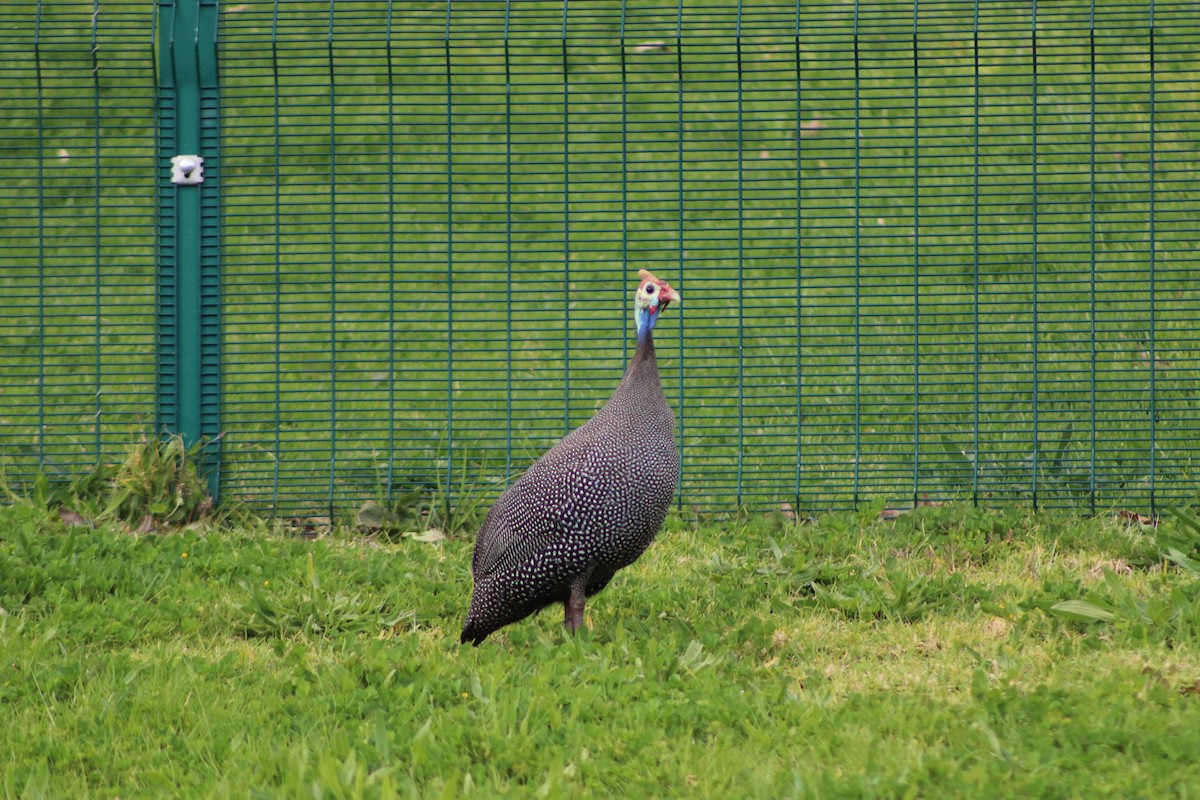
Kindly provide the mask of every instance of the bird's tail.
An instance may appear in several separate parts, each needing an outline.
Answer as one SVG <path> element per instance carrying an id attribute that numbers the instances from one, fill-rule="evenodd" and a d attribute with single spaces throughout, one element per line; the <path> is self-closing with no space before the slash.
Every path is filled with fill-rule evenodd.
<path id="1" fill-rule="evenodd" d="M 481 627 L 473 617 L 468 616 L 463 628 L 460 639 L 460 643 L 464 644 L 471 642 L 474 646 L 478 646 L 487 636 L 487 632 L 483 631 Z"/>

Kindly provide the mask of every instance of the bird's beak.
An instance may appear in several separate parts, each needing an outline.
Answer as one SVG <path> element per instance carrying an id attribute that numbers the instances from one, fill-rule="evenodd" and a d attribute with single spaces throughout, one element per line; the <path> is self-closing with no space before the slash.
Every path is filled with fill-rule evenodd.
<path id="1" fill-rule="evenodd" d="M 665 283 L 661 284 L 660 295 L 660 305 L 665 308 L 667 304 L 672 302 L 677 303 L 681 303 L 681 296 L 671 287 Z"/>

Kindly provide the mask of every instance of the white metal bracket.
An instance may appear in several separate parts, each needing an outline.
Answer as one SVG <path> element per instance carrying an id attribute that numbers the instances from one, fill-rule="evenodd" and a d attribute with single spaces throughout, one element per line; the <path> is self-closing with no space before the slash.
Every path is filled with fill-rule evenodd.
<path id="1" fill-rule="evenodd" d="M 176 155 L 171 159 L 172 165 L 172 183 L 180 185 L 198 185 L 203 183 L 203 158 L 197 155 Z"/>

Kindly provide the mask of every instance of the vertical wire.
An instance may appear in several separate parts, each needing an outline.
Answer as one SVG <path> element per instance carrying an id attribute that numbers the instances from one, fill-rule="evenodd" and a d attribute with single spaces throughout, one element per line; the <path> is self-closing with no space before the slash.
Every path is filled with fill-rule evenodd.
<path id="1" fill-rule="evenodd" d="M 570 162 L 569 155 L 570 133 L 569 81 L 567 40 L 568 10 L 567 0 L 563 0 L 563 9 L 561 40 L 563 128 L 563 251 L 564 273 L 563 287 L 564 331 L 564 355 L 563 436 L 570 432 L 570 387 L 571 379 L 570 293 L 571 273 L 570 240 Z"/>
<path id="2" fill-rule="evenodd" d="M 1089 161 L 1090 171 L 1089 194 L 1089 256 L 1090 274 L 1089 297 L 1090 369 L 1090 437 L 1089 482 L 1090 514 L 1096 515 L 1096 464 L 1097 446 L 1096 387 L 1097 352 L 1096 327 L 1096 108 L 1096 47 L 1094 17 L 1095 13 L 1095 0 L 1091 0 L 1089 19 Z"/>
<path id="3" fill-rule="evenodd" d="M 327 42 L 327 61 L 329 72 L 329 119 L 330 141 L 329 153 L 330 175 L 329 198 L 330 208 L 330 360 L 331 406 L 330 429 L 330 456 L 327 504 L 329 517 L 332 522 L 335 513 L 334 502 L 335 479 L 337 462 L 337 328 L 337 177 L 336 140 L 336 78 L 333 51 L 334 0 L 330 0 Z"/>
<path id="4" fill-rule="evenodd" d="M 921 316 L 920 297 L 919 264 L 920 233 L 919 194 L 920 184 L 919 81 L 918 21 L 919 0 L 913 0 L 912 56 L 913 82 L 913 329 L 913 351 L 914 355 L 913 374 L 914 381 L 913 396 L 913 482 L 912 497 L 913 507 L 917 506 L 919 498 L 920 441 L 919 427 L 920 423 L 920 374 L 919 353 Z"/>
<path id="5" fill-rule="evenodd" d="M 802 364 L 803 330 L 801 317 L 802 301 L 802 176 L 802 139 L 800 127 L 803 101 L 801 73 L 800 36 L 800 6 L 797 0 L 796 13 L 796 27 L 794 35 L 794 51 L 796 82 L 795 115 L 795 166 L 796 200 L 795 236 L 796 250 L 796 292 L 795 297 L 796 319 L 796 390 L 795 401 L 796 423 L 796 455 L 793 491 L 795 506 L 794 510 L 798 515 L 802 507 L 801 500 L 802 449 L 803 435 L 802 411 L 803 375 Z"/>
<path id="6" fill-rule="evenodd" d="M 162 245 L 161 227 L 166 216 L 163 206 L 164 192 L 162 186 L 163 178 L 158 174 L 162 169 L 162 155 L 165 151 L 162 88 L 165 79 L 160 70 L 159 58 L 151 56 L 150 61 L 153 80 L 158 93 L 153 109 L 154 139 L 155 154 L 157 158 L 153 209 L 155 225 L 154 257 L 155 261 L 154 331 L 153 348 L 155 362 L 154 371 L 156 396 L 162 384 L 162 291 L 160 270 Z M 161 21 L 161 5 L 155 2 L 152 14 L 152 24 L 149 33 L 149 47 L 152 54 L 158 46 Z M 152 433 L 157 435 L 161 420 L 161 404 L 155 396 L 153 414 Z M 40 18 L 41 0 L 38 0 L 39 22 Z"/>
<path id="7" fill-rule="evenodd" d="M 1148 235 L 1149 243 L 1149 299 L 1148 306 L 1149 326 L 1148 343 L 1149 387 L 1149 496 L 1151 515 L 1156 514 L 1156 465 L 1157 431 L 1156 375 L 1157 369 L 1156 340 L 1156 253 L 1157 247 L 1156 232 L 1156 74 L 1155 31 L 1155 2 L 1150 0 L 1149 52 L 1150 67 L 1149 96 L 1149 169 L 1148 173 L 1149 205 Z"/>
<path id="8" fill-rule="evenodd" d="M 505 237 L 505 310 L 506 328 L 505 451 L 505 479 L 508 480 L 512 472 L 513 385 L 512 387 L 513 357 L 512 325 L 513 320 L 512 289 L 513 285 L 512 196 L 512 93 L 510 45 L 508 33 L 510 3 L 506 0 L 504 49 L 505 83 Z"/>
<path id="9" fill-rule="evenodd" d="M 1035 511 L 1039 506 L 1038 487 L 1038 473 L 1040 466 L 1039 420 L 1039 344 L 1038 340 L 1039 324 L 1039 270 L 1038 247 L 1039 240 L 1038 143 L 1038 73 L 1037 2 L 1034 0 L 1032 7 L 1031 29 L 1032 79 L 1032 134 L 1031 138 L 1032 238 L 1031 266 L 1032 274 L 1032 298 L 1031 311 L 1032 333 L 1032 427 L 1033 451 L 1031 484 L 1032 504 Z"/>
<path id="10" fill-rule="evenodd" d="M 224 222 L 221 214 L 221 207 L 219 202 L 212 203 L 213 221 L 210 226 L 217 246 L 211 247 L 211 272 L 210 276 L 213 342 L 210 352 L 210 370 L 215 386 L 208 399 L 215 410 L 212 429 L 214 436 L 206 441 L 204 435 L 203 406 L 199 410 L 197 441 L 205 447 L 200 451 L 201 457 L 210 452 L 214 460 L 207 478 L 211 493 L 219 500 L 222 486 L 228 484 L 230 472 L 222 470 L 221 450 L 217 444 L 223 436 L 220 428 L 222 411 L 226 406 L 224 355 L 227 346 L 225 342 L 227 327 L 221 323 L 225 314 L 223 309 L 226 293 L 227 279 L 222 277 L 220 244 Z M 209 139 L 218 156 L 216 166 L 219 180 L 219 160 L 222 135 L 220 123 L 222 112 L 220 93 L 214 89 L 211 95 L 211 110 L 215 123 Z M 211 41 L 214 71 L 218 71 L 219 5 L 215 15 Z"/>
<path id="11" fill-rule="evenodd" d="M 45 143 L 44 120 L 44 93 L 40 39 L 42 16 L 42 1 L 38 0 L 35 18 L 34 45 L 35 71 L 37 102 L 36 122 L 37 126 L 37 171 L 38 205 L 37 225 L 38 235 L 38 425 L 37 433 L 38 453 L 38 470 L 43 471 L 45 467 L 45 303 L 45 212 L 47 205 L 43 192 L 45 186 L 44 173 L 44 153 Z"/>
<path id="12" fill-rule="evenodd" d="M 738 305 L 737 314 L 738 360 L 737 399 L 738 421 L 736 475 L 736 500 L 738 508 L 742 507 L 745 415 L 744 410 L 744 269 L 743 255 L 744 251 L 744 119 L 743 88 L 743 63 L 741 29 L 742 1 L 738 0 L 736 43 L 737 75 L 737 237 L 737 295 Z"/>
<path id="13" fill-rule="evenodd" d="M 859 506 L 861 438 L 861 351 L 860 346 L 861 324 L 861 212 L 860 208 L 861 190 L 860 138 L 861 134 L 861 92 L 859 26 L 859 0 L 855 0 L 853 37 L 854 51 L 854 222 L 854 307 L 855 311 L 854 332 L 854 443 L 853 466 L 853 503 L 855 508 Z"/>
<path id="14" fill-rule="evenodd" d="M 278 60 L 278 2 L 274 6 L 271 38 L 274 94 L 273 105 L 274 210 L 274 326 L 275 332 L 274 365 L 274 456 L 273 463 L 272 516 L 277 515 L 278 511 L 281 450 L 281 351 L 282 347 L 281 284 L 281 189 L 282 173 L 281 166 L 280 95 L 279 86 L 280 76 Z"/>
<path id="15" fill-rule="evenodd" d="M 447 344 L 446 364 L 447 382 L 447 449 L 445 490 L 443 494 L 443 514 L 447 525 L 451 523 L 450 516 L 453 472 L 454 438 L 453 414 L 454 410 L 454 366 L 453 351 L 454 339 L 453 316 L 454 270 L 454 207 L 453 164 L 453 95 L 451 45 L 451 20 L 452 0 L 447 0 L 444 45 L 444 54 L 446 93 L 446 188 L 447 218 L 447 277 L 446 306 Z"/>
<path id="16" fill-rule="evenodd" d="M 678 0 L 677 9 L 676 44 L 677 142 L 677 266 L 678 290 L 682 297 L 684 290 L 684 266 L 685 212 L 684 189 L 685 183 L 684 160 L 684 97 L 682 21 L 683 0 Z M 685 466 L 684 451 L 686 417 L 684 401 L 684 359 L 686 338 L 685 331 L 685 309 L 681 303 L 678 312 L 679 332 L 677 398 L 679 428 L 677 445 L 680 453 L 680 467 L 676 493 L 678 510 L 682 510 L 682 490 Z"/>
<path id="17" fill-rule="evenodd" d="M 979 506 L 980 420 L 980 294 L 979 269 L 979 207 L 980 185 L 980 67 L 978 22 L 979 0 L 975 0 L 974 7 L 973 36 L 973 160 L 972 178 L 973 182 L 972 227 L 973 295 L 973 417 L 972 504 Z"/>
<path id="18" fill-rule="evenodd" d="M 395 310 L 396 300 L 395 279 L 396 227 L 395 204 L 395 169 L 387 169 L 388 203 L 388 275 L 389 279 L 388 302 L 388 409 L 387 482 L 385 498 L 390 510 L 394 481 L 395 441 L 396 416 L 395 411 Z M 393 70 L 392 41 L 393 1 L 388 0 L 386 17 L 385 52 L 387 63 L 388 118 L 387 131 L 388 165 L 396 164 L 394 117 L 395 106 L 394 91 L 395 83 Z"/>
<path id="19" fill-rule="evenodd" d="M 627 49 L 625 33 L 626 19 L 626 0 L 622 0 L 619 37 L 621 82 L 621 274 L 619 284 L 622 288 L 618 295 L 623 322 L 621 339 L 622 345 L 622 363 L 628 363 L 628 326 L 629 304 L 626 300 L 624 288 L 627 280 L 628 262 L 628 142 Z"/>
<path id="20" fill-rule="evenodd" d="M 91 43 L 93 89 L 93 113 L 94 119 L 93 140 L 94 226 L 94 323 L 93 334 L 95 341 L 95 394 L 94 437 L 95 461 L 97 466 L 101 464 L 102 372 L 101 349 L 101 231 L 100 218 L 101 196 L 101 140 L 99 60 L 98 55 L 98 23 L 100 12 L 99 0 L 93 0 Z"/>

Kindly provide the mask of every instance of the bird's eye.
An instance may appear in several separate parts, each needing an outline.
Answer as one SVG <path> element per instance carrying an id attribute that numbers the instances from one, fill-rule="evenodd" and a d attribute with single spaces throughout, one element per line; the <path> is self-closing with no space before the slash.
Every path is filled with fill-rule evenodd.
<path id="1" fill-rule="evenodd" d="M 645 292 L 648 294 L 654 294 L 655 290 L 655 286 L 652 284 L 647 284 L 645 287 Z"/>

